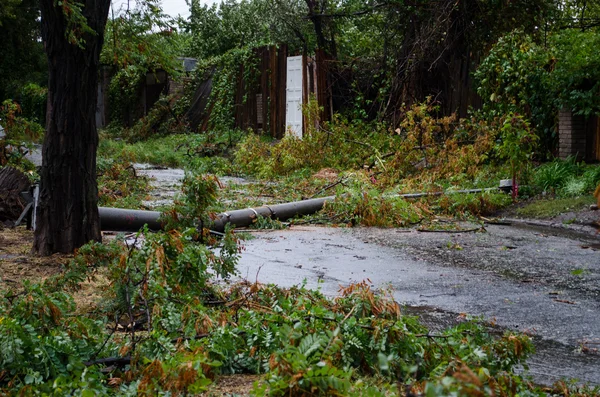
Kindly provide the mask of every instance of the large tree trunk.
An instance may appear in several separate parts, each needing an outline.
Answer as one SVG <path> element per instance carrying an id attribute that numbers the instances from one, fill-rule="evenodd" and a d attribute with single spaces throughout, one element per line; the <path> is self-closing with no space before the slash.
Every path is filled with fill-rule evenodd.
<path id="1" fill-rule="evenodd" d="M 110 4 L 110 0 L 91 0 L 79 1 L 83 4 L 82 13 L 87 21 L 87 26 L 98 33 L 80 36 L 83 41 L 73 44 L 68 38 L 69 31 L 75 34 L 84 30 L 65 7 L 71 7 L 73 2 L 63 1 L 61 6 L 55 6 L 55 0 L 41 0 L 42 22 L 42 32 L 49 64 L 49 80 L 48 95 L 49 107 L 46 133 L 43 146 L 43 157 L 40 184 L 40 194 L 33 251 L 43 256 L 58 252 L 69 253 L 91 240 L 100 241 L 101 237 L 97 205 L 98 199 L 96 176 L 96 153 L 98 138 L 95 122 L 95 115 L 97 99 L 97 77 L 101 47 Z M 68 20 L 64 15 L 70 15 Z"/>

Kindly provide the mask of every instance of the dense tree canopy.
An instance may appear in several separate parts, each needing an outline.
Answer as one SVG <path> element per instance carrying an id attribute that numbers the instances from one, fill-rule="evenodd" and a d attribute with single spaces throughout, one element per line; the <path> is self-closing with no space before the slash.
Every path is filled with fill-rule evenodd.
<path id="1" fill-rule="evenodd" d="M 39 9 L 38 0 L 3 0 L 0 5 L 0 103 L 7 98 L 17 99 L 21 93 L 22 87 L 28 83 L 34 83 L 45 86 L 47 79 L 46 61 L 40 37 Z"/>

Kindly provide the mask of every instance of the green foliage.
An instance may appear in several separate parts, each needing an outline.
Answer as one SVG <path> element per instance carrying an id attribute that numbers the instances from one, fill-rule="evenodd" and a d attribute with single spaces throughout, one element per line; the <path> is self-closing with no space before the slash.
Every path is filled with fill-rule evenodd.
<path id="1" fill-rule="evenodd" d="M 372 162 L 380 162 L 382 152 L 388 147 L 392 138 L 386 130 L 384 125 L 359 121 L 349 121 L 340 117 L 329 123 L 325 123 L 319 128 L 315 128 L 313 123 L 318 123 L 312 108 L 308 108 L 309 120 L 307 127 L 307 132 L 301 140 L 292 135 L 287 135 L 280 141 L 273 144 L 254 134 L 250 134 L 240 143 L 235 154 L 235 161 L 242 172 L 265 178 L 271 178 L 277 175 L 289 175 L 295 171 L 302 170 L 317 171 L 323 168 L 344 169 L 356 169 Z"/>
<path id="2" fill-rule="evenodd" d="M 508 161 L 513 180 L 525 169 L 533 154 L 537 144 L 538 138 L 530 129 L 528 122 L 521 116 L 517 114 L 509 113 L 503 118 L 502 123 L 500 139 L 500 143 L 496 145 L 496 150 L 500 158 Z"/>
<path id="3" fill-rule="evenodd" d="M 132 10 L 123 11 L 119 17 L 110 19 L 107 24 L 105 35 L 105 40 L 100 57 L 102 64 L 111 65 L 113 74 L 109 87 L 109 97 L 111 116 L 111 121 L 120 124 L 134 124 L 128 117 L 138 112 L 140 96 L 148 73 L 154 73 L 160 70 L 166 72 L 170 78 L 177 79 L 181 73 L 181 66 L 177 59 L 181 54 L 181 38 L 172 30 L 173 23 L 167 15 L 163 13 L 158 1 L 154 0 L 139 2 Z M 145 135 L 140 133 L 141 137 Z"/>
<path id="4" fill-rule="evenodd" d="M 470 216 L 487 216 L 495 214 L 499 210 L 506 207 L 511 204 L 511 199 L 509 195 L 495 191 L 487 191 L 480 193 L 452 194 L 444 195 L 434 202 L 433 207 L 444 213 L 457 217 Z"/>
<path id="5" fill-rule="evenodd" d="M 545 152 L 552 151 L 555 140 L 555 102 L 548 85 L 548 72 L 553 62 L 549 51 L 535 43 L 532 37 L 521 31 L 513 31 L 499 39 L 477 69 L 475 76 L 478 85 L 477 92 L 484 100 L 482 115 L 488 119 L 500 118 L 510 113 L 519 114 L 525 117 L 527 121 L 531 123 L 538 136 L 541 147 Z"/>
<path id="6" fill-rule="evenodd" d="M 222 1 L 219 5 L 215 4 L 210 5 L 204 4 L 197 0 L 190 1 L 191 16 L 188 21 L 183 21 L 183 28 L 192 36 L 186 51 L 188 55 L 204 60 L 227 53 L 232 50 L 244 47 L 249 48 L 280 42 L 285 42 L 281 36 L 276 38 L 271 35 L 273 16 L 272 12 L 274 4 L 265 0 Z"/>
<path id="7" fill-rule="evenodd" d="M 154 137 L 147 140 L 133 143 L 128 143 L 122 140 L 109 139 L 109 136 L 102 136 L 99 143 L 98 152 L 99 158 L 103 158 L 116 160 L 124 162 L 135 162 L 174 167 L 183 167 L 189 163 L 189 158 L 186 154 L 186 146 L 189 141 L 194 142 L 194 136 L 179 134 L 162 137 Z M 189 145 L 193 147 L 193 143 Z"/>
<path id="8" fill-rule="evenodd" d="M 534 176 L 534 183 L 544 191 L 552 189 L 556 190 L 564 186 L 569 178 L 577 174 L 579 168 L 574 157 L 572 157 L 566 160 L 555 159 L 554 161 L 543 164 L 539 167 L 537 169 Z"/>
<path id="9" fill-rule="evenodd" d="M 0 381 L 0 390 L 8 391 L 7 387 L 28 395 L 34 390 L 43 393 L 55 393 L 59 396 L 64 389 L 72 393 L 80 393 L 86 389 L 103 393 L 107 387 L 98 381 L 105 377 L 96 369 L 86 369 L 84 362 L 94 355 L 102 341 L 104 324 L 100 321 L 74 316 L 75 305 L 71 296 L 62 291 L 52 292 L 45 291 L 40 285 L 26 283 L 22 292 L 16 295 L 5 293 L 0 300 L 0 344 L 4 347 L 0 353 L 0 366 L 4 369 Z"/>
<path id="10" fill-rule="evenodd" d="M 499 39 L 490 52 L 480 65 L 475 75 L 479 85 L 477 90 L 484 100 L 484 110 L 492 117 L 498 117 L 510 112 L 524 113 L 524 109 L 529 103 L 532 81 L 537 73 L 544 73 L 543 67 L 546 60 L 538 56 L 537 52 L 538 48 L 530 36 L 521 31 L 514 31 Z"/>
<path id="11" fill-rule="evenodd" d="M 47 88 L 42 87 L 35 83 L 28 83 L 22 87 L 20 94 L 20 101 L 23 117 L 33 122 L 45 125 L 46 108 L 47 100 Z"/>
<path id="12" fill-rule="evenodd" d="M 338 189 L 336 199 L 332 202 L 326 203 L 323 213 L 329 218 L 338 222 L 353 225 L 389 227 L 405 227 L 418 222 L 424 215 L 420 208 L 400 197 L 391 195 L 385 195 L 373 185 L 371 181 L 363 175 L 357 174 L 348 176 L 344 188 Z"/>
<path id="13" fill-rule="evenodd" d="M 125 129 L 121 135 L 129 142 L 136 142 L 148 139 L 151 137 L 157 137 L 172 134 L 181 134 L 187 132 L 188 127 L 187 123 L 181 115 L 175 113 L 174 104 L 176 100 L 174 95 L 168 96 L 161 96 L 148 113 L 136 122 L 131 128 Z"/>
<path id="14" fill-rule="evenodd" d="M 129 161 L 105 160 L 101 158 L 97 162 L 98 184 L 99 205 L 120 208 L 140 208 L 142 200 L 146 197 L 150 190 L 149 178 L 145 176 L 138 176 L 133 165 Z"/>
<path id="15" fill-rule="evenodd" d="M 180 100 L 184 103 L 190 103 L 198 84 L 210 79 L 212 83 L 207 109 L 211 109 L 208 127 L 212 130 L 223 131 L 231 131 L 234 127 L 234 105 L 236 89 L 238 85 L 238 78 L 248 82 L 255 81 L 256 66 L 259 59 L 249 47 L 242 47 L 232 49 L 223 54 L 199 61 L 193 74 L 193 82 L 187 85 L 185 96 Z M 248 99 L 243 97 L 244 102 Z"/>
<path id="16" fill-rule="evenodd" d="M 556 137 L 556 110 L 563 108 L 571 109 L 576 114 L 587 116 L 600 112 L 600 103 L 596 94 L 600 84 L 600 64 L 594 55 L 600 41 L 600 33 L 592 30 L 584 32 L 569 29 L 565 29 L 550 35 L 544 46 L 537 44 L 532 37 L 520 31 L 514 31 L 500 38 L 480 65 L 475 75 L 478 86 L 477 90 L 484 100 L 483 115 L 489 119 L 502 116 L 508 113 L 517 113 L 526 117 L 539 136 L 543 156 L 554 149 Z"/>
<path id="17" fill-rule="evenodd" d="M 533 183 L 543 191 L 555 193 L 560 196 L 569 197 L 573 197 L 592 193 L 600 181 L 600 167 L 596 165 L 586 165 L 582 163 L 577 163 L 575 157 L 571 157 L 565 160 L 556 159 L 551 162 L 543 164 L 536 169 L 533 176 Z"/>
<path id="18" fill-rule="evenodd" d="M 365 282 L 346 286 L 334 300 L 300 286 L 287 289 L 247 282 L 217 286 L 211 284 L 215 276 L 229 277 L 233 272 L 237 251 L 234 240 L 224 240 L 219 251 L 194 241 L 199 233 L 194 229 L 151 234 L 146 231 L 136 237 L 136 248 L 117 241 L 107 246 L 95 243 L 82 247 L 66 273 L 41 285 L 26 285 L 22 294 L 6 293 L 0 302 L 0 336 L 4 348 L 0 354 L 4 371 L 0 379 L 1 391 L 9 393 L 69 395 L 92 392 L 96 395 L 177 394 L 196 394 L 207 390 L 215 375 L 233 373 L 264 373 L 263 381 L 256 384 L 254 394 L 259 395 L 338 395 L 363 396 L 402 395 L 396 384 L 414 394 L 433 389 L 451 392 L 477 390 L 512 394 L 529 392 L 529 386 L 512 372 L 513 366 L 522 363 L 532 350 L 528 336 L 509 334 L 492 338 L 484 323 L 468 321 L 438 334 L 429 332 L 413 317 L 404 315 L 389 291 L 375 291 Z M 73 289 L 86 279 L 102 275 L 108 280 L 103 299 L 90 317 L 76 313 L 73 300 L 63 288 Z M 112 356 L 132 358 L 127 366 L 103 368 L 92 360 Z M 478 374 L 477 379 L 463 376 L 470 373 Z"/>
<path id="19" fill-rule="evenodd" d="M 399 380 L 417 393 L 425 381 L 437 384 L 443 376 L 461 363 L 484 368 L 491 375 L 486 381 L 493 382 L 494 377 L 510 369 L 511 363 L 529 353 L 531 348 L 527 337 L 508 335 L 493 343 L 482 326 L 475 323 L 467 323 L 447 331 L 442 335 L 429 337 L 426 330 L 412 317 L 401 315 L 399 308 L 386 293 L 376 294 L 364 282 L 342 289 L 340 296 L 332 301 L 303 288 L 294 288 L 284 292 L 271 286 L 256 286 L 251 298 L 263 307 L 272 307 L 271 311 L 262 310 L 261 316 L 257 318 L 257 310 L 251 310 L 240 316 L 240 322 L 245 324 L 246 338 L 250 332 L 261 337 L 252 341 L 254 359 L 263 360 L 264 365 L 255 367 L 267 370 L 266 382 L 255 386 L 255 395 L 365 395 L 358 378 L 365 375 L 375 375 L 388 382 Z M 390 390 L 384 385 L 373 389 L 366 395 L 377 395 L 376 390 Z M 262 325 L 254 331 L 253 323 L 262 317 Z"/>
<path id="20" fill-rule="evenodd" d="M 216 176 L 206 174 L 202 174 L 195 171 L 187 171 L 182 183 L 182 194 L 175 199 L 173 208 L 171 212 L 173 222 L 177 225 L 184 225 L 190 227 L 198 227 L 201 232 L 203 227 L 208 227 L 210 223 L 210 217 L 207 211 L 215 205 L 218 195 L 218 189 L 222 186 Z"/>
<path id="21" fill-rule="evenodd" d="M 516 211 L 518 215 L 531 218 L 551 218 L 566 212 L 573 211 L 578 211 L 587 207 L 590 205 L 595 203 L 595 198 L 591 195 L 584 196 L 564 198 L 544 199 L 535 201 L 524 206 Z"/>
<path id="22" fill-rule="evenodd" d="M 180 42 L 172 29 L 173 22 L 168 15 L 163 12 L 159 1 L 153 0 L 146 0 L 127 10 L 120 10 L 120 16 L 108 20 L 105 35 L 105 42 L 101 55 L 101 63 L 108 65 L 112 65 L 120 69 L 133 65 L 137 67 L 145 67 L 144 73 L 161 69 L 165 70 L 170 74 L 176 74 L 180 71 L 176 57 L 180 55 Z"/>
<path id="23" fill-rule="evenodd" d="M 0 3 L 0 53 L 0 103 L 9 98 L 18 101 L 24 87 L 30 83 L 45 86 L 47 79 L 47 62 L 42 41 L 39 23 L 40 13 L 38 0 L 5 0 Z M 26 117 L 30 117 L 27 107 L 23 106 Z M 37 121 L 43 121 L 43 117 Z"/>
<path id="24" fill-rule="evenodd" d="M 588 191 L 593 191 L 600 183 L 600 166 L 596 165 L 592 165 L 587 167 L 583 173 L 582 178 L 585 183 L 585 189 Z"/>
<path id="25" fill-rule="evenodd" d="M 0 137 L 0 166 L 10 165 L 23 170 L 33 170 L 34 166 L 23 157 L 31 148 L 32 143 L 38 141 L 43 135 L 43 128 L 37 123 L 20 116 L 21 110 L 20 105 L 10 100 L 5 100 L 0 107 L 0 118 L 5 137 Z"/>
<path id="26" fill-rule="evenodd" d="M 280 221 L 269 217 L 257 216 L 259 217 L 254 218 L 251 227 L 257 229 L 268 229 L 272 230 L 285 229 L 287 225 Z"/>
<path id="27" fill-rule="evenodd" d="M 596 55 L 600 42 L 600 32 L 592 30 L 584 32 L 573 30 L 565 30 L 551 37 L 555 62 L 554 68 L 549 77 L 550 94 L 555 98 L 557 107 L 571 109 L 577 114 L 588 116 L 600 113 L 600 100 L 597 94 L 600 87 L 600 61 Z"/>

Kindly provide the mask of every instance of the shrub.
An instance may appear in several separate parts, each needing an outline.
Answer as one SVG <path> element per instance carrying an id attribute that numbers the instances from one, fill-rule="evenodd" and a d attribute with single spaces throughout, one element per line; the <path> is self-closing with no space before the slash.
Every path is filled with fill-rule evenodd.
<path id="1" fill-rule="evenodd" d="M 326 216 L 333 221 L 350 225 L 356 225 L 390 227 L 407 226 L 420 220 L 423 214 L 418 205 L 411 203 L 396 195 L 383 195 L 363 173 L 357 173 L 348 176 L 343 188 L 338 189 L 336 199 L 332 202 L 327 202 L 322 212 Z"/>
<path id="2" fill-rule="evenodd" d="M 19 104 L 10 100 L 5 100 L 0 107 L 0 120 L 2 120 L 5 136 L 0 139 L 0 166 L 11 165 L 24 170 L 30 170 L 34 168 L 32 164 L 24 158 L 25 154 L 32 148 L 32 143 L 41 139 L 44 131 L 42 126 L 36 122 L 32 121 L 20 116 L 21 112 L 21 108 Z"/>
<path id="3" fill-rule="evenodd" d="M 578 174 L 580 168 L 573 157 L 568 158 L 570 159 L 564 160 L 557 159 L 549 163 L 541 165 L 534 173 L 533 182 L 545 191 L 552 190 L 556 191 L 564 186 L 570 178 Z"/>
<path id="4" fill-rule="evenodd" d="M 600 166 L 596 165 L 592 166 L 585 170 L 582 177 L 585 182 L 585 191 L 593 191 L 596 187 L 600 185 Z"/>
<path id="5" fill-rule="evenodd" d="M 150 190 L 149 177 L 137 175 L 135 168 L 129 161 L 125 161 L 98 159 L 97 165 L 98 177 L 98 185 L 99 205 L 120 208 L 139 208 L 141 204 Z"/>

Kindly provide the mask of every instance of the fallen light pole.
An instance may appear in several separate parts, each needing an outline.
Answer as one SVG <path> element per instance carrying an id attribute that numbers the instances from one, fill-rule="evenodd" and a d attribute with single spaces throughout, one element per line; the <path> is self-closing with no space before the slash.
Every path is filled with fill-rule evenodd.
<path id="1" fill-rule="evenodd" d="M 98 208 L 100 218 L 101 230 L 120 231 L 137 231 L 147 224 L 150 230 L 161 230 L 163 227 L 159 221 L 159 218 L 162 212 L 139 210 L 125 209 L 102 207 Z"/>
<path id="2" fill-rule="evenodd" d="M 294 217 L 312 214 L 317 212 L 323 208 L 325 202 L 334 200 L 337 196 L 329 196 L 322 198 L 318 198 L 274 205 L 266 205 L 256 208 L 249 208 L 240 210 L 236 210 L 219 214 L 211 227 L 211 230 L 223 232 L 227 224 L 231 224 L 234 227 L 244 227 L 249 226 L 260 216 L 278 220 L 286 220 Z"/>
<path id="3" fill-rule="evenodd" d="M 251 208 L 229 211 L 218 214 L 209 229 L 216 232 L 223 232 L 228 223 L 233 227 L 246 227 L 252 225 L 259 216 L 284 221 L 296 217 L 315 213 L 322 209 L 326 202 L 333 201 L 337 196 L 327 196 L 327 197 L 311 199 L 287 203 L 271 205 L 266 205 L 256 208 Z M 159 230 L 163 228 L 159 220 L 160 212 L 99 207 L 101 230 L 122 231 L 137 231 L 147 223 L 149 230 Z M 399 194 L 390 195 L 389 197 L 400 197 L 408 199 L 430 196 L 439 196 L 445 194 L 466 194 L 502 190 L 502 186 L 498 188 L 472 189 L 441 192 L 430 192 Z"/>
<path id="4" fill-rule="evenodd" d="M 280 220 L 286 220 L 294 217 L 316 213 L 323 208 L 325 202 L 334 200 L 336 196 L 328 196 L 330 197 L 319 198 L 275 205 L 266 205 L 256 208 L 250 208 L 221 213 L 210 226 L 211 231 L 224 232 L 226 224 L 230 224 L 234 227 L 246 227 L 251 225 L 255 220 L 259 216 Z M 156 211 L 135 210 L 99 207 L 99 212 L 101 227 L 102 230 L 118 231 L 137 231 L 147 223 L 149 230 L 159 230 L 163 228 L 159 220 L 161 213 Z"/>

